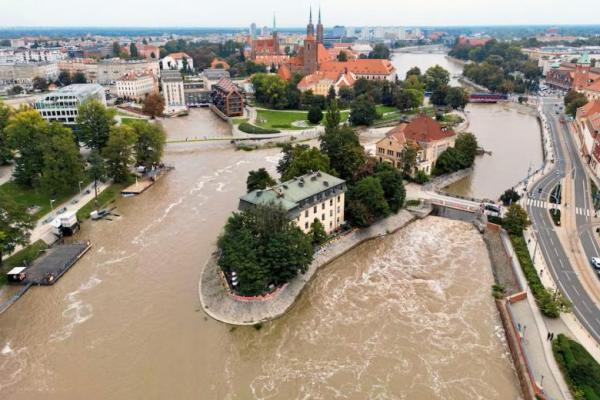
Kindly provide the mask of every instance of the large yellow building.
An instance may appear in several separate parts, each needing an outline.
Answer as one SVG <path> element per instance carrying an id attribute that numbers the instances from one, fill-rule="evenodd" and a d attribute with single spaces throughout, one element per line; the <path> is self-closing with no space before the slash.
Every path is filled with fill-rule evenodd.
<path id="1" fill-rule="evenodd" d="M 240 198 L 239 209 L 244 210 L 257 205 L 279 205 L 288 212 L 289 218 L 294 221 L 303 232 L 308 233 L 315 219 L 319 220 L 328 234 L 332 233 L 343 225 L 345 221 L 344 214 L 345 210 L 344 206 L 346 186 L 345 181 L 326 173 L 317 171 L 293 179 L 264 190 L 255 190 Z"/>
<path id="2" fill-rule="evenodd" d="M 384 138 L 377 142 L 376 147 L 376 157 L 383 162 L 388 162 L 399 168 L 402 168 L 402 153 L 406 146 L 411 146 L 417 150 L 417 161 L 416 170 L 431 174 L 433 168 L 440 154 L 450 147 L 454 147 L 456 137 L 456 133 L 449 129 L 443 127 L 436 121 L 425 115 L 420 115 L 414 119 L 409 123 L 402 123 L 388 132 Z"/>

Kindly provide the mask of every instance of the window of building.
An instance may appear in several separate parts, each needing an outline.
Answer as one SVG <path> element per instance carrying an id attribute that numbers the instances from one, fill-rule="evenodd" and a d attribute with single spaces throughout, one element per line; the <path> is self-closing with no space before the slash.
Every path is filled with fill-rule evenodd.
<path id="1" fill-rule="evenodd" d="M 341 196 L 338 196 L 337 198 L 338 204 L 341 200 Z"/>
<path id="2" fill-rule="evenodd" d="M 305 210 L 305 217 L 308 217 L 309 215 L 309 210 L 307 210 L 309 209 Z"/>
<path id="3" fill-rule="evenodd" d="M 325 219 L 325 214 L 322 214 L 321 220 L 324 221 Z"/>
<path id="4" fill-rule="evenodd" d="M 333 210 L 330 210 L 330 216 L 333 216 Z"/>
<path id="5" fill-rule="evenodd" d="M 324 210 L 326 205 L 324 201 L 322 204 L 322 210 Z"/>
<path id="6" fill-rule="evenodd" d="M 308 222 L 306 222 L 305 225 L 305 229 L 308 229 Z"/>
<path id="7" fill-rule="evenodd" d="M 316 215 L 317 212 L 317 206 L 314 206 L 313 211 Z"/>
<path id="8" fill-rule="evenodd" d="M 333 204 L 333 199 L 330 199 L 330 206 L 334 205 Z"/>

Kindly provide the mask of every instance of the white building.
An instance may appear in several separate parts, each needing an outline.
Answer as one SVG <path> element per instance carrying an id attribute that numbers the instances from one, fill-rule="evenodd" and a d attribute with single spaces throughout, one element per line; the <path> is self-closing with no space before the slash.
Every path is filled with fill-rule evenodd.
<path id="1" fill-rule="evenodd" d="M 177 70 L 182 70 L 187 67 L 189 70 L 193 70 L 194 66 L 193 64 L 193 60 L 188 54 L 181 52 L 176 53 L 172 53 L 168 55 L 161 60 L 161 68 L 164 70 L 174 69 Z"/>
<path id="2" fill-rule="evenodd" d="M 163 70 L 161 74 L 161 87 L 163 96 L 165 100 L 165 107 L 164 114 L 174 114 L 183 111 L 187 109 L 185 99 L 184 85 L 182 77 L 179 71 L 175 71 Z"/>
<path id="3" fill-rule="evenodd" d="M 346 188 L 346 184 L 343 180 L 322 172 L 314 172 L 293 179 L 264 190 L 255 190 L 240 198 L 239 209 L 244 210 L 259 205 L 268 205 L 272 204 L 279 205 L 287 211 L 289 219 L 294 221 L 303 232 L 308 233 L 315 219 L 319 220 L 328 234 L 332 233 L 341 227 L 345 221 L 344 215 L 345 211 L 344 205 Z"/>
<path id="4" fill-rule="evenodd" d="M 67 53 L 62 51 L 60 48 L 39 48 L 35 49 L 23 48 L 0 48 L 0 64 L 26 63 L 47 62 L 56 62 L 67 58 Z"/>
<path id="5" fill-rule="evenodd" d="M 72 84 L 45 95 L 42 99 L 35 102 L 34 106 L 43 118 L 50 122 L 57 121 L 69 125 L 75 125 L 79 106 L 87 100 L 94 99 L 106 106 L 106 95 L 103 87 L 97 84 Z"/>
<path id="6" fill-rule="evenodd" d="M 157 92 L 157 87 L 155 79 L 153 75 L 149 73 L 135 74 L 137 73 L 130 73 L 123 76 L 118 80 L 116 82 L 116 93 L 118 97 L 141 101 L 149 94 Z"/>
<path id="7" fill-rule="evenodd" d="M 130 73 L 143 74 L 150 73 L 157 79 L 159 75 L 159 63 L 155 60 L 133 60 L 129 61 L 113 58 L 113 59 L 97 61 L 90 59 L 73 59 L 60 61 L 58 66 L 61 71 L 66 71 L 72 74 L 81 72 L 85 75 L 88 82 L 106 85 L 112 85 L 123 76 Z"/>

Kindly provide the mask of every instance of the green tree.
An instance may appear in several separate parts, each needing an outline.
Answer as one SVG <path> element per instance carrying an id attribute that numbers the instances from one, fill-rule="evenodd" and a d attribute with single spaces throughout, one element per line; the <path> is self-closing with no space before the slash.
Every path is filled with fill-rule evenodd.
<path id="1" fill-rule="evenodd" d="M 334 129 L 328 129 L 320 138 L 320 149 L 329 159 L 332 170 L 336 172 L 340 178 L 349 181 L 353 179 L 354 173 L 362 168 L 366 161 L 364 150 L 355 131 L 350 127 L 345 125 Z"/>
<path id="2" fill-rule="evenodd" d="M 116 113 L 115 110 L 106 108 L 103 104 L 96 100 L 91 99 L 86 101 L 79 106 L 78 113 L 77 122 L 79 130 L 77 138 L 89 148 L 100 150 L 105 146 L 108 140 L 111 127 L 115 125 L 114 117 Z"/>
<path id="3" fill-rule="evenodd" d="M 576 117 L 577 109 L 585 105 L 588 101 L 586 96 L 581 93 L 572 90 L 567 93 L 564 99 L 564 101 L 566 108 L 566 113 L 574 117 Z"/>
<path id="4" fill-rule="evenodd" d="M 455 149 L 458 151 L 461 162 L 463 168 L 467 168 L 472 166 L 475 160 L 478 150 L 478 143 L 476 137 L 471 133 L 465 132 L 461 132 L 458 136 L 455 142 Z"/>
<path id="5" fill-rule="evenodd" d="M 32 86 L 34 90 L 44 91 L 48 91 L 48 82 L 45 78 L 41 77 L 36 77 L 33 79 Z"/>
<path id="6" fill-rule="evenodd" d="M 417 159 L 418 153 L 417 149 L 413 146 L 408 145 L 404 147 L 401 153 L 401 169 L 403 173 L 406 177 L 412 176 L 414 172 L 417 165 Z"/>
<path id="7" fill-rule="evenodd" d="M 402 173 L 397 169 L 388 163 L 378 163 L 375 169 L 375 176 L 380 182 L 389 208 L 391 212 L 396 213 L 403 207 L 406 195 L 406 193 L 403 182 Z"/>
<path id="8" fill-rule="evenodd" d="M 395 96 L 395 105 L 399 110 L 404 111 L 411 110 L 422 106 L 424 98 L 423 92 L 413 89 L 404 89 L 397 92 Z"/>
<path id="9" fill-rule="evenodd" d="M 369 58 L 372 59 L 389 59 L 390 57 L 390 51 L 388 47 L 386 45 L 382 44 L 377 44 L 369 54 Z"/>
<path id="10" fill-rule="evenodd" d="M 463 88 L 459 87 L 449 87 L 447 91 L 445 102 L 447 105 L 455 109 L 462 109 L 468 104 L 469 100 L 469 96 L 467 92 Z"/>
<path id="11" fill-rule="evenodd" d="M 418 79 L 421 75 L 421 71 L 419 67 L 416 66 L 407 71 L 405 80 L 407 80 L 412 76 L 416 76 Z"/>
<path id="12" fill-rule="evenodd" d="M 413 75 L 408 75 L 406 80 L 404 81 L 402 85 L 404 89 L 412 89 L 418 91 L 422 93 L 425 91 L 425 84 L 423 83 L 423 79 L 421 76 Z"/>
<path id="13" fill-rule="evenodd" d="M 148 122 L 144 120 L 131 122 L 130 126 L 133 130 L 135 134 L 136 140 L 134 148 L 136 165 L 141 165 L 147 167 L 147 168 L 160 162 L 163 154 L 166 143 L 166 134 L 161 125 L 148 123 Z"/>
<path id="14" fill-rule="evenodd" d="M 80 181 L 82 181 L 84 174 L 83 162 L 73 134 L 71 130 L 58 123 L 51 123 L 49 130 L 49 139 L 47 144 L 44 148 L 42 176 L 40 181 L 45 192 L 53 196 L 60 194 L 66 194 L 77 188 Z"/>
<path id="15" fill-rule="evenodd" d="M 76 72 L 72 77 L 72 83 L 78 84 L 87 83 L 87 79 L 84 73 L 82 72 Z"/>
<path id="16" fill-rule="evenodd" d="M 32 217 L 27 211 L 25 207 L 16 203 L 12 197 L 4 193 L 0 193 L 0 266 L 2 263 L 4 255 L 12 253 L 18 245 L 26 246 L 29 242 L 30 231 L 35 227 L 35 222 Z"/>
<path id="17" fill-rule="evenodd" d="M 112 53 L 114 57 L 121 57 L 121 47 L 119 43 L 119 42 L 116 41 L 112 43 Z"/>
<path id="18" fill-rule="evenodd" d="M 320 122 L 323 118 L 323 113 L 319 107 L 314 105 L 310 108 L 310 109 L 307 115 L 308 122 L 314 125 L 320 123 Z"/>
<path id="19" fill-rule="evenodd" d="M 340 51 L 337 56 L 337 60 L 340 62 L 346 62 L 348 61 L 348 57 L 345 51 Z"/>
<path id="20" fill-rule="evenodd" d="M 40 115 L 36 110 L 25 110 L 18 113 L 11 118 L 9 123 L 5 130 L 8 140 L 9 145 L 12 149 L 16 150 L 19 156 L 15 160 L 15 170 L 13 176 L 16 182 L 25 186 L 32 187 L 36 185 L 39 181 L 43 166 L 43 161 L 44 147 L 48 139 L 48 124 Z"/>
<path id="21" fill-rule="evenodd" d="M 155 93 L 150 93 L 146 98 L 143 105 L 142 112 L 147 115 L 154 119 L 163 115 L 163 112 L 165 107 L 165 103 L 164 99 L 161 94 Z"/>
<path id="22" fill-rule="evenodd" d="M 337 95 L 334 87 L 332 86 L 330 86 L 326 99 L 327 106 L 328 105 L 330 105 L 332 101 L 334 101 L 337 97 Z"/>
<path id="23" fill-rule="evenodd" d="M 284 79 L 277 75 L 270 75 L 262 73 L 258 73 L 251 79 L 255 90 L 255 98 L 258 103 L 276 109 L 283 109 L 287 107 L 287 100 L 286 96 L 287 92 L 287 83 Z"/>
<path id="24" fill-rule="evenodd" d="M 247 191 L 248 193 L 257 190 L 263 190 L 276 184 L 275 180 L 273 179 L 265 168 L 261 168 L 259 169 L 250 171 L 248 177 L 246 181 Z"/>
<path id="25" fill-rule="evenodd" d="M 24 90 L 22 86 L 18 85 L 14 85 L 8 90 L 8 94 L 11 95 L 18 95 L 24 92 Z"/>
<path id="26" fill-rule="evenodd" d="M 326 131 L 331 130 L 337 129 L 341 121 L 341 117 L 340 112 L 338 106 L 337 100 L 334 98 L 329 104 L 327 110 L 325 118 L 325 125 Z"/>
<path id="27" fill-rule="evenodd" d="M 71 78 L 70 73 L 64 70 L 61 70 L 58 77 L 58 81 L 61 86 L 66 86 L 71 84 Z"/>
<path id="28" fill-rule="evenodd" d="M 130 58 L 135 59 L 137 59 L 139 56 L 138 50 L 136 44 L 132 42 L 131 41 L 129 48 L 129 54 Z"/>
<path id="29" fill-rule="evenodd" d="M 339 89 L 338 97 L 339 95 L 340 103 L 341 107 L 345 107 L 349 106 L 354 99 L 354 90 L 351 88 L 344 86 Z"/>
<path id="30" fill-rule="evenodd" d="M 378 116 L 374 102 L 370 97 L 364 95 L 359 97 L 353 102 L 351 106 L 350 117 L 349 119 L 351 124 L 356 126 L 361 125 L 372 125 Z"/>
<path id="31" fill-rule="evenodd" d="M 450 80 L 450 76 L 449 72 L 439 65 L 431 67 L 425 72 L 424 78 L 426 85 L 426 89 L 433 92 L 440 88 L 449 84 Z"/>
<path id="32" fill-rule="evenodd" d="M 306 148 L 299 146 L 293 148 L 291 161 L 288 168 L 283 172 L 281 179 L 283 181 L 287 181 L 299 176 L 304 175 L 312 171 L 320 171 L 328 173 L 330 172 L 330 160 L 328 156 L 320 152 L 319 149 L 312 147 Z"/>
<path id="33" fill-rule="evenodd" d="M 358 227 L 367 227 L 379 219 L 389 215 L 390 210 L 385 197 L 384 191 L 379 180 L 374 177 L 366 177 L 359 181 L 348 190 L 348 199 L 347 212 L 349 221 L 354 225 Z"/>
<path id="34" fill-rule="evenodd" d="M 97 193 L 98 186 L 98 182 L 102 182 L 106 180 L 107 176 L 107 169 L 105 160 L 97 149 L 93 149 L 90 153 L 88 158 L 89 168 L 87 169 L 87 173 L 90 179 L 94 182 L 95 198 L 97 203 L 98 191 Z"/>
<path id="35" fill-rule="evenodd" d="M 324 244 L 327 240 L 327 235 L 325 230 L 321 222 L 318 218 L 315 218 L 310 228 L 308 235 L 311 239 L 313 245 L 318 246 Z"/>
<path id="36" fill-rule="evenodd" d="M 455 148 L 451 147 L 442 152 L 438 158 L 435 165 L 434 171 L 434 175 L 442 175 L 448 173 L 454 172 L 462 169 L 463 163 L 462 165 L 461 155 Z"/>
<path id="37" fill-rule="evenodd" d="M 503 226 L 509 234 L 517 236 L 521 236 L 525 228 L 527 228 L 530 224 L 526 211 L 518 204 L 512 204 L 508 209 L 503 219 Z"/>
<path id="38" fill-rule="evenodd" d="M 441 85 L 443 86 L 438 86 L 434 89 L 430 98 L 430 102 L 435 105 L 440 106 L 445 106 L 449 87 L 446 85 Z"/>
<path id="39" fill-rule="evenodd" d="M 134 160 L 133 148 L 136 142 L 136 135 L 134 130 L 130 126 L 124 125 L 125 126 L 113 127 L 111 128 L 108 141 L 103 149 L 103 155 L 106 159 L 107 171 L 108 176 L 112 178 L 117 183 L 122 183 L 127 181 L 130 175 L 130 171 Z"/>
<path id="40" fill-rule="evenodd" d="M 501 195 L 500 199 L 503 203 L 505 206 L 509 206 L 519 201 L 521 197 L 513 188 L 511 188 L 507 190 Z"/>
<path id="41" fill-rule="evenodd" d="M 9 162 L 12 158 L 12 151 L 9 144 L 8 133 L 5 128 L 8 126 L 9 120 L 12 114 L 11 108 L 0 101 L 0 165 L 3 165 Z"/>
<path id="42" fill-rule="evenodd" d="M 266 293 L 270 284 L 278 287 L 288 282 L 300 273 L 304 273 L 312 261 L 313 253 L 311 238 L 303 233 L 294 223 L 289 221 L 287 214 L 282 208 L 275 205 L 268 206 L 257 206 L 230 217 L 218 242 L 220 253 L 218 264 L 227 276 L 236 273 L 239 282 L 234 291 L 242 295 L 254 296 Z"/>

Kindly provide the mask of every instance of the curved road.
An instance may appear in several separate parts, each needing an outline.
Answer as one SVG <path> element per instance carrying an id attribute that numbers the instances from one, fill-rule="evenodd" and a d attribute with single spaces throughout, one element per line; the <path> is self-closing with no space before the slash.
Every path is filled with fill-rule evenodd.
<path id="1" fill-rule="evenodd" d="M 592 209 L 590 204 L 586 171 L 580 159 L 573 139 L 566 126 L 559 122 L 555 110 L 555 103 L 562 103 L 558 100 L 546 100 L 542 106 L 547 118 L 556 154 L 552 171 L 534 185 L 530 194 L 530 199 L 526 201 L 527 207 L 538 242 L 538 247 L 537 251 L 541 251 L 553 278 L 561 290 L 573 304 L 572 308 L 575 315 L 588 332 L 600 343 L 600 311 L 581 283 L 575 271 L 571 265 L 568 257 L 560 242 L 549 214 L 547 200 L 552 190 L 567 174 L 571 174 L 575 190 L 576 224 L 578 233 L 587 257 L 595 257 L 600 254 L 600 250 L 593 237 L 594 233 L 591 223 Z M 558 135 L 562 135 L 566 144 L 565 149 Z M 572 210 L 572 204 L 564 212 Z M 565 161 L 567 153 L 569 161 Z"/>

